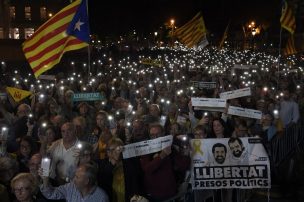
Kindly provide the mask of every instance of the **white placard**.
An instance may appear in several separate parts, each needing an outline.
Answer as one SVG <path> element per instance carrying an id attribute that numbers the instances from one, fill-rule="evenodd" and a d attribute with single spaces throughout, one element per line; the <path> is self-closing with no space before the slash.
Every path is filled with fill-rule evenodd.
<path id="1" fill-rule="evenodd" d="M 225 108 L 221 107 L 222 108 L 212 107 L 194 107 L 194 110 L 211 111 L 209 112 L 224 112 L 225 110 Z"/>
<path id="2" fill-rule="evenodd" d="M 56 80 L 56 79 L 55 75 L 39 75 L 38 79 L 43 80 Z"/>
<path id="3" fill-rule="evenodd" d="M 232 67 L 235 69 L 242 69 L 244 70 L 255 69 L 259 67 L 256 65 L 244 65 L 236 64 Z"/>
<path id="4" fill-rule="evenodd" d="M 203 139 L 195 139 L 191 140 L 192 156 L 191 179 L 192 187 L 194 190 L 203 189 L 216 189 L 239 188 L 243 189 L 262 188 L 270 188 L 271 184 L 270 165 L 269 158 L 260 138 L 250 138 L 233 138 Z"/>
<path id="5" fill-rule="evenodd" d="M 193 97 L 191 98 L 192 106 L 197 107 L 212 107 L 225 108 L 226 106 L 226 99 L 210 98 L 201 98 Z"/>
<path id="6" fill-rule="evenodd" d="M 257 119 L 261 119 L 262 117 L 262 112 L 258 110 L 256 110 L 245 108 L 237 107 L 233 106 L 229 106 L 228 110 L 228 114 L 233 115 L 244 117 Z"/>
<path id="7" fill-rule="evenodd" d="M 229 91 L 221 93 L 220 94 L 220 98 L 223 99 L 232 99 L 240 97 L 249 96 L 251 95 L 251 89 L 249 88 L 241 88 L 243 89 L 232 90 L 234 91 Z"/>
<path id="8" fill-rule="evenodd" d="M 167 135 L 169 136 L 160 137 L 152 140 L 148 140 L 130 144 L 124 146 L 123 153 L 122 152 L 124 160 L 125 159 L 133 157 L 140 156 L 153 153 L 158 152 L 162 150 L 167 147 L 172 145 L 173 137 L 172 135 Z"/>
<path id="9" fill-rule="evenodd" d="M 183 125 L 187 123 L 187 118 L 183 116 L 178 115 L 180 116 L 177 117 L 177 121 L 176 122 L 182 125 Z"/>
<path id="10" fill-rule="evenodd" d="M 191 85 L 196 88 L 199 89 L 212 89 L 216 88 L 216 82 L 212 82 L 196 81 L 191 81 Z"/>

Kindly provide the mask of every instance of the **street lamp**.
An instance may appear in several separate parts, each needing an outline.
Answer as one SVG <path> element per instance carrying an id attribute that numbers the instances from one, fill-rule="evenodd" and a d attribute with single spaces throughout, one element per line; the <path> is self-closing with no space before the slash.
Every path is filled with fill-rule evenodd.
<path id="1" fill-rule="evenodd" d="M 170 20 L 171 30 L 171 42 L 173 47 L 174 42 L 174 38 L 173 40 L 174 34 L 175 20 L 173 19 Z"/>

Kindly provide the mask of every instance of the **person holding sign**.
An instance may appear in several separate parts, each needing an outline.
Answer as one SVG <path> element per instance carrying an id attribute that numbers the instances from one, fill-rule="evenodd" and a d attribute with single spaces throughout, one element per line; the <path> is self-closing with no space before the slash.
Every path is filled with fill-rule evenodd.
<path id="1" fill-rule="evenodd" d="M 108 143 L 107 148 L 106 146 L 107 156 L 105 159 L 99 160 L 97 162 L 99 168 L 98 179 L 98 183 L 108 194 L 111 202 L 125 202 L 129 201 L 133 195 L 142 195 L 142 177 L 142 173 L 139 162 L 136 160 L 137 158 L 122 159 L 123 141 L 118 138 L 112 138 Z"/>
<path id="2" fill-rule="evenodd" d="M 187 156 L 183 156 L 177 153 L 172 153 L 171 146 L 165 148 L 159 152 L 142 156 L 140 160 L 141 164 L 144 174 L 144 190 L 147 194 L 147 198 L 151 201 L 162 201 L 167 199 L 173 196 L 177 193 L 177 183 L 175 177 L 175 168 L 179 171 L 185 171 L 189 168 L 190 162 L 190 158 Z M 163 127 L 159 124 L 151 124 L 149 129 L 150 139 L 153 139 L 164 136 L 164 131 Z"/>

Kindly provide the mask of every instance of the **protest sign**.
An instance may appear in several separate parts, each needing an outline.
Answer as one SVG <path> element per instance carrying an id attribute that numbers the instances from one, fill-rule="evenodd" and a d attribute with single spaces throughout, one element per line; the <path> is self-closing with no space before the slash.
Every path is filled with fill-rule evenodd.
<path id="1" fill-rule="evenodd" d="M 211 82 L 195 81 L 191 81 L 191 84 L 194 88 L 202 90 L 203 89 L 215 89 L 216 87 L 216 82 Z"/>
<path id="2" fill-rule="evenodd" d="M 73 96 L 73 100 L 74 102 L 85 101 L 92 101 L 101 100 L 105 98 L 100 94 L 102 93 L 75 93 Z"/>
<path id="3" fill-rule="evenodd" d="M 160 137 L 155 139 L 143 141 L 126 145 L 124 146 L 123 153 L 122 152 L 124 160 L 125 159 L 133 157 L 138 156 L 144 155 L 161 151 L 162 150 L 167 147 L 172 145 L 173 137 L 172 135 L 167 135 L 169 136 Z"/>
<path id="4" fill-rule="evenodd" d="M 229 106 L 228 110 L 228 114 L 233 115 L 244 117 L 256 119 L 261 119 L 262 117 L 262 112 L 258 110 L 256 110 L 245 108 L 237 107 L 233 106 Z"/>
<path id="5" fill-rule="evenodd" d="M 211 98 L 198 98 L 192 97 L 191 99 L 192 105 L 194 108 L 194 110 L 212 111 L 219 112 L 224 112 L 224 110 L 226 106 L 226 101 L 225 99 Z"/>
<path id="6" fill-rule="evenodd" d="M 241 88 L 243 89 L 239 89 L 231 91 L 224 92 L 219 95 L 221 99 L 232 99 L 240 97 L 249 96 L 251 95 L 251 89 L 249 88 Z"/>
<path id="7" fill-rule="evenodd" d="M 250 138 L 235 138 L 205 139 L 191 139 L 192 153 L 191 181 L 193 189 L 206 189 L 239 188 L 243 189 L 260 188 L 270 188 L 271 184 L 270 173 L 270 165 L 268 156 L 266 151 L 264 148 L 260 138 Z"/>

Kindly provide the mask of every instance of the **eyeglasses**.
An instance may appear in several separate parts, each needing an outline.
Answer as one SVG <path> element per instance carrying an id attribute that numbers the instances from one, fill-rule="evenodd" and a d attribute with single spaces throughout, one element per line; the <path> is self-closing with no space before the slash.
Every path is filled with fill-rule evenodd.
<path id="1" fill-rule="evenodd" d="M 13 188 L 13 192 L 16 193 L 16 192 L 20 192 L 24 193 L 24 192 L 29 190 L 31 188 L 27 187 L 22 187 L 20 188 Z"/>

